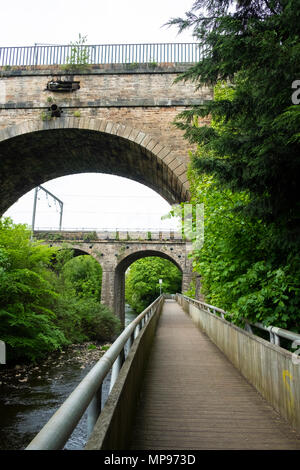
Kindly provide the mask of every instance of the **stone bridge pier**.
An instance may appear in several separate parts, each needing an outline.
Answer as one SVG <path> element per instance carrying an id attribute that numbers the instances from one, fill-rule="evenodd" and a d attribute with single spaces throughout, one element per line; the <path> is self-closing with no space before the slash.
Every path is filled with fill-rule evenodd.
<path id="1" fill-rule="evenodd" d="M 177 254 L 170 256 L 167 249 L 160 246 L 147 246 L 140 247 L 140 249 L 132 248 L 126 254 L 117 264 L 113 264 L 103 265 L 102 279 L 101 302 L 109 307 L 121 320 L 124 325 L 125 317 L 125 275 L 126 271 L 133 262 L 141 258 L 149 256 L 157 256 L 167 259 L 177 266 L 182 273 L 182 282 L 181 291 L 184 292 L 189 289 L 194 274 L 192 271 L 191 262 L 184 257 L 180 263 L 176 259 Z M 178 252 L 183 253 L 185 248 L 185 244 L 175 251 Z M 179 256 L 185 256 L 183 254 Z"/>

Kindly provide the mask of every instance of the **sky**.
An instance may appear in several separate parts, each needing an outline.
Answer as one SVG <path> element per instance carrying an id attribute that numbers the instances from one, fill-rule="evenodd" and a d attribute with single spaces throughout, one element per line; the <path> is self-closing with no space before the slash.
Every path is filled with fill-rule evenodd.
<path id="1" fill-rule="evenodd" d="M 0 46 L 27 46 L 37 44 L 68 44 L 77 40 L 79 33 L 87 38 L 87 44 L 106 44 L 174 42 L 195 42 L 190 31 L 179 35 L 176 27 L 166 27 L 162 26 L 171 18 L 181 16 L 192 7 L 193 0 L 105 0 L 61 0 L 57 3 L 43 0 L 10 0 L 1 6 Z M 175 220 L 161 220 L 161 216 L 167 214 L 171 207 L 163 198 L 149 188 L 130 180 L 112 175 L 92 174 L 67 176 L 43 183 L 43 186 L 64 202 L 63 221 L 62 228 L 111 229 L 165 229 L 178 227 Z M 40 190 L 37 205 L 35 227 L 40 228 L 50 228 L 57 229 L 59 225 L 59 214 L 53 200 Z M 27 223 L 31 226 L 34 196 L 34 189 L 21 198 L 4 215 L 9 216 L 17 223 Z"/>

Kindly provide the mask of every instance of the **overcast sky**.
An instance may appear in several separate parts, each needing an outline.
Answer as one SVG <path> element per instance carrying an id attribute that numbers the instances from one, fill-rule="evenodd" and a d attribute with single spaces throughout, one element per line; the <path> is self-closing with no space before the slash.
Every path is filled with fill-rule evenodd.
<path id="1" fill-rule="evenodd" d="M 161 42 L 193 42 L 191 35 L 187 33 L 178 36 L 176 27 L 171 28 L 161 27 L 172 17 L 183 16 L 185 11 L 188 11 L 193 3 L 193 0 L 61 0 L 54 1 L 44 0 L 10 0 L 1 3 L 1 46 L 34 45 L 34 43 L 68 44 L 78 38 L 78 34 L 87 35 L 89 44 Z"/>
<path id="2" fill-rule="evenodd" d="M 170 42 L 195 42 L 190 32 L 178 35 L 176 27 L 168 28 L 162 26 L 172 17 L 182 16 L 193 5 L 193 0 L 64 0 L 57 1 L 33 0 L 11 0 L 1 5 L 1 17 L 0 46 L 11 46 L 32 45 L 36 43 L 57 44 L 66 44 L 76 41 L 79 33 L 87 38 L 87 44 L 143 43 Z M 111 175 L 91 174 L 69 176 L 43 183 L 42 185 L 64 202 L 63 228 L 109 228 L 164 228 L 177 226 L 174 221 L 161 221 L 161 216 L 169 211 L 170 206 L 155 192 L 133 181 Z M 58 227 L 59 215 L 51 198 L 47 199 L 45 194 L 40 191 L 37 207 L 36 227 Z M 5 215 L 12 217 L 14 221 L 31 224 L 34 191 L 31 191 L 10 208 Z"/>

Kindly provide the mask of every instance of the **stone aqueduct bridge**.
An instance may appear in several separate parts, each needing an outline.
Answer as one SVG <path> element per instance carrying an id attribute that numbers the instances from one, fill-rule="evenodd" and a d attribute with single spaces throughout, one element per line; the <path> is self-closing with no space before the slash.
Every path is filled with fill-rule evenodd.
<path id="1" fill-rule="evenodd" d="M 182 291 L 186 291 L 189 287 L 193 275 L 191 261 L 188 257 L 188 246 L 185 240 L 183 240 L 179 233 L 167 232 L 148 232 L 57 232 L 35 231 L 34 234 L 35 238 L 44 240 L 51 245 L 69 247 L 75 250 L 75 255 L 88 254 L 92 256 L 98 261 L 102 268 L 102 285 L 101 302 L 110 307 L 121 320 L 124 324 L 125 302 L 125 273 L 127 269 L 134 261 L 147 256 L 157 256 L 171 261 L 182 273 Z"/>
<path id="2" fill-rule="evenodd" d="M 120 64 L 91 65 L 84 71 L 71 75 L 61 66 L 0 66 L 0 214 L 4 213 L 17 199 L 36 186 L 54 178 L 77 173 L 94 172 L 113 174 L 129 178 L 146 185 L 156 191 L 171 204 L 189 200 L 189 187 L 186 173 L 189 147 L 181 131 L 171 124 L 175 117 L 188 107 L 200 104 L 212 98 L 212 91 L 205 87 L 195 90 L 194 84 L 187 82 L 174 83 L 174 79 L 192 64 L 168 63 Z M 79 82 L 80 89 L 72 91 L 50 91 L 46 84 L 57 80 Z M 48 108 L 55 104 L 62 110 L 61 117 L 48 117 Z M 200 125 L 207 122 L 203 120 Z"/>
<path id="3" fill-rule="evenodd" d="M 86 69 L 70 74 L 63 65 L 40 65 L 21 66 L 6 62 L 0 69 L 0 215 L 28 191 L 51 179 L 77 173 L 94 172 L 113 174 L 132 179 L 153 189 L 171 204 L 190 200 L 189 186 L 186 172 L 189 160 L 189 147 L 181 131 L 171 123 L 181 111 L 212 99 L 212 91 L 204 86 L 196 90 L 194 84 L 187 82 L 174 83 L 175 78 L 192 64 L 186 63 L 169 62 L 89 65 Z M 122 318 L 124 307 L 124 274 L 127 267 L 139 257 L 155 254 L 169 259 L 183 271 L 183 289 L 187 288 L 192 273 L 185 254 L 185 245 L 182 240 L 110 241 L 100 239 L 94 243 L 80 243 L 81 249 L 97 258 L 103 269 L 103 301 L 113 308 Z M 58 83 L 62 84 L 62 91 L 52 91 Z M 48 108 L 56 106 L 60 113 L 50 112 Z M 71 92 L 64 88 L 67 82 L 71 83 Z M 198 125 L 204 125 L 208 121 L 202 120 Z M 4 53 L 0 49 L 0 60 Z M 17 55 L 17 48 L 12 48 Z"/>

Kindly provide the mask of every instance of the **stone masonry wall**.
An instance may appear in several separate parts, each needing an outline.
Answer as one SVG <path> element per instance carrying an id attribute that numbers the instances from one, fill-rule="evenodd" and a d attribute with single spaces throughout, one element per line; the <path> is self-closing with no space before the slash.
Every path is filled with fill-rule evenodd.
<path id="1" fill-rule="evenodd" d="M 182 157 L 187 158 L 187 142 L 183 140 L 181 131 L 176 128 L 172 123 L 178 113 L 187 107 L 205 102 L 212 99 L 212 91 L 205 86 L 196 91 L 195 85 L 189 82 L 182 82 L 174 83 L 175 78 L 187 67 L 166 64 L 155 67 L 120 65 L 109 68 L 104 66 L 95 67 L 85 73 L 70 76 L 60 68 L 54 66 L 50 67 L 26 68 L 16 67 L 9 70 L 0 67 L 0 129 L 29 120 L 42 119 L 42 115 L 50 105 L 49 99 L 63 109 L 63 117 L 70 117 L 77 113 L 82 117 L 92 117 L 126 125 L 140 129 L 164 145 L 171 145 L 176 153 Z M 71 78 L 76 81 L 80 80 L 80 89 L 72 92 L 53 92 L 46 89 L 47 83 L 51 80 L 61 79 L 65 80 Z M 209 120 L 202 120 L 203 125 Z"/>
<path id="2" fill-rule="evenodd" d="M 194 84 L 187 82 L 174 83 L 175 78 L 188 67 L 176 64 L 162 64 L 158 66 L 130 64 L 109 66 L 90 66 L 86 71 L 71 75 L 58 66 L 42 67 L 0 67 L 0 214 L 20 197 L 31 189 L 48 180 L 74 173 L 91 172 L 109 173 L 133 179 L 155 190 L 171 203 L 187 201 L 189 197 L 189 184 L 186 172 L 188 166 L 190 145 L 183 137 L 183 132 L 173 125 L 173 121 L 180 112 L 191 106 L 198 105 L 212 98 L 212 91 L 205 87 L 195 90 Z M 55 92 L 47 90 L 47 82 L 60 79 L 80 81 L 80 89 L 72 92 Z M 61 117 L 50 117 L 46 115 L 51 104 L 55 104 L 62 109 Z M 198 123 L 202 125 L 209 123 L 208 118 Z"/>
<path id="3" fill-rule="evenodd" d="M 141 232 L 131 233 L 133 239 L 125 239 L 125 232 L 120 232 L 120 239 L 116 238 L 114 233 L 110 233 L 107 239 L 107 232 L 98 232 L 96 237 L 91 235 L 89 240 L 84 240 L 88 233 L 82 232 L 51 232 L 35 231 L 35 238 L 47 240 L 47 243 L 56 246 L 64 246 L 92 256 L 98 261 L 102 269 L 102 279 L 101 302 L 108 306 L 124 322 L 124 303 L 125 273 L 128 267 L 135 261 L 140 258 L 148 256 L 157 256 L 167 259 L 175 264 L 182 273 L 182 292 L 188 289 L 193 276 L 191 260 L 188 256 L 188 252 L 186 242 L 178 237 L 176 238 L 171 238 L 172 234 L 165 233 L 163 239 L 163 233 L 153 233 L 153 240 L 144 239 Z M 51 240 L 49 234 L 53 235 Z"/>

